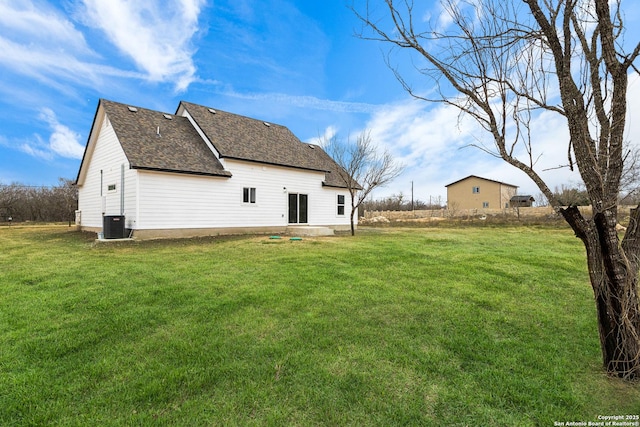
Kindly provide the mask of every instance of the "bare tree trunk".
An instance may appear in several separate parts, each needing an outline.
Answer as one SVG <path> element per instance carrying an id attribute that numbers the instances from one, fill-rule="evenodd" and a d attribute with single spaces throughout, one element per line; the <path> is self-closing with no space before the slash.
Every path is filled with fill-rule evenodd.
<path id="1" fill-rule="evenodd" d="M 350 225 L 351 235 L 354 236 L 355 236 L 355 232 L 354 215 L 356 214 L 358 206 L 352 206 L 351 214 L 350 219 Z"/>
<path id="2" fill-rule="evenodd" d="M 350 224 L 351 230 L 351 236 L 355 235 L 354 217 L 357 213 L 358 208 L 375 188 L 383 186 L 397 177 L 403 171 L 403 167 L 395 161 L 387 150 L 380 154 L 371 139 L 370 132 L 364 130 L 357 138 L 355 143 L 338 139 L 335 135 L 329 139 L 325 139 L 322 145 L 324 149 L 340 167 L 336 174 L 350 194 L 351 202 Z"/>
<path id="3" fill-rule="evenodd" d="M 365 15 L 354 11 L 372 32 L 360 37 L 385 42 L 419 55 L 425 62 L 418 71 L 432 82 L 436 90 L 415 90 L 396 68 L 392 71 L 406 90 L 417 99 L 453 106 L 482 126 L 494 138 L 495 150 L 475 145 L 523 171 L 532 179 L 556 211 L 562 215 L 585 245 L 590 278 L 595 298 L 604 366 L 609 373 L 627 379 L 640 379 L 640 311 L 637 286 L 640 249 L 640 215 L 637 209 L 622 241 L 617 234 L 617 203 L 627 150 L 624 135 L 627 106 L 628 72 L 638 70 L 634 63 L 640 55 L 640 41 L 633 45 L 629 54 L 623 50 L 624 23 L 620 0 L 573 0 L 559 1 L 533 0 L 483 0 L 469 3 L 452 0 L 442 0 L 443 13 L 451 20 L 443 30 L 440 23 L 424 30 L 415 18 L 418 14 L 415 1 L 384 0 L 390 23 L 373 16 L 368 0 Z M 553 194 L 539 173 L 538 160 L 542 155 L 535 147 L 535 114 L 540 109 L 565 118 L 569 130 L 567 167 L 579 171 L 593 210 L 592 219 L 585 219 L 576 207 L 563 208 L 563 202 Z"/>
<path id="4" fill-rule="evenodd" d="M 596 305 L 600 340 L 604 367 L 609 374 L 629 380 L 640 378 L 640 315 L 637 290 L 639 245 L 634 245 L 625 249 L 618 238 L 615 215 L 611 212 L 601 212 L 595 213 L 592 220 L 585 220 L 576 206 L 560 210 L 564 217 L 584 244 L 587 252 L 587 262 Z M 637 232 L 634 226 L 633 234 Z"/>

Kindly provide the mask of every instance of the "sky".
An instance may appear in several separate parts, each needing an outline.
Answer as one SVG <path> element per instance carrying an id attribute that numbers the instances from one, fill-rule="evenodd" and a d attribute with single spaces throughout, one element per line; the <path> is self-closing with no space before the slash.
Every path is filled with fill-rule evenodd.
<path id="1" fill-rule="evenodd" d="M 0 0 L 0 184 L 56 185 L 59 178 L 75 179 L 100 98 L 174 114 L 182 100 L 286 126 L 303 142 L 314 142 L 323 137 L 353 138 L 366 129 L 380 150 L 387 150 L 405 167 L 403 174 L 386 187 L 375 190 L 373 199 L 403 194 L 406 199 L 412 197 L 424 201 L 446 200 L 446 185 L 472 174 L 518 186 L 520 194 L 538 195 L 540 191 L 523 172 L 470 145 L 491 142 L 471 121 L 460 121 L 458 112 L 440 105 L 417 100 L 408 95 L 385 63 L 388 46 L 354 36 L 362 26 L 345 0 L 108 0 Z M 579 183 L 578 174 L 556 167 L 567 162 L 567 125 L 559 118 L 544 114 L 537 118 L 536 154 L 540 155 L 539 170 L 551 188 Z M 640 6 L 627 1 L 628 40 L 640 40 Z M 640 110 L 640 81 L 633 77 L 629 89 L 629 117 L 637 117 Z M 628 120 L 627 139 L 640 141 L 640 121 Z M 423 16 L 438 14 L 438 6 L 432 0 L 421 3 Z"/>

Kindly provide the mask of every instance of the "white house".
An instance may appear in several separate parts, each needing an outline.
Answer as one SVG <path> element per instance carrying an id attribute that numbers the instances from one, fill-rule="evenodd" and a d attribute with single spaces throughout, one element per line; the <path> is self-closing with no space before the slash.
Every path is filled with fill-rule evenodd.
<path id="1" fill-rule="evenodd" d="M 319 146 L 302 142 L 286 127 L 182 101 L 174 115 L 100 99 L 76 181 L 79 199 L 77 217 L 78 225 L 84 230 L 104 233 L 107 238 L 133 236 L 137 238 L 176 237 L 228 234 L 258 233 L 332 234 L 334 230 L 349 230 L 349 192 L 339 176 L 340 168 Z"/>

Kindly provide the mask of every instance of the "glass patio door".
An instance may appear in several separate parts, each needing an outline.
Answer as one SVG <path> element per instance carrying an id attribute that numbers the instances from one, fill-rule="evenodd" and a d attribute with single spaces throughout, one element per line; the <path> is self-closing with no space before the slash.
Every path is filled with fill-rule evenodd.
<path id="1" fill-rule="evenodd" d="M 304 224 L 308 222 L 308 195 L 306 194 L 290 193 L 288 196 L 289 201 L 288 206 L 288 211 L 289 223 L 299 223 Z"/>

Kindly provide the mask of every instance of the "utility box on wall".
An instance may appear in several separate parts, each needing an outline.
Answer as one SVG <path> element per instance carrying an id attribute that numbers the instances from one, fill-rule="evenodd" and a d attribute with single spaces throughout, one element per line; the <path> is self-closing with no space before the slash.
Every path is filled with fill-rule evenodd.
<path id="1" fill-rule="evenodd" d="M 105 215 L 103 218 L 103 231 L 105 239 L 116 239 L 125 238 L 125 217 L 122 215 Z"/>

